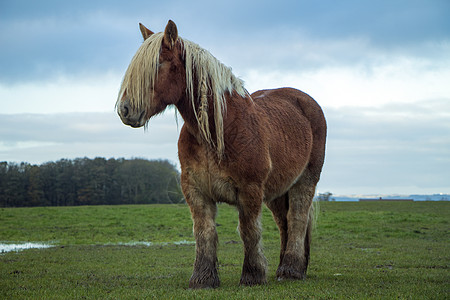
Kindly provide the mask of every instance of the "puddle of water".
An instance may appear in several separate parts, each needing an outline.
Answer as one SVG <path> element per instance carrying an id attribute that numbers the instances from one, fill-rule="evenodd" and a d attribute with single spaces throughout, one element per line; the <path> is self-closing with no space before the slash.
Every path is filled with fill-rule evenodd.
<path id="1" fill-rule="evenodd" d="M 0 253 L 4 253 L 9 252 L 16 251 L 16 252 L 28 249 L 43 249 L 53 247 L 55 246 L 53 245 L 42 243 L 38 243 L 28 242 L 26 243 L 15 244 L 5 243 L 0 243 Z M 196 241 L 181 240 L 183 241 L 168 242 L 158 243 L 146 242 L 142 241 L 123 243 L 119 243 L 114 245 L 132 246 L 153 246 L 157 245 L 163 246 L 171 244 L 178 245 L 194 245 Z M 109 245 L 113 245 L 115 244 L 106 244 Z"/>
<path id="2" fill-rule="evenodd" d="M 178 245 L 194 245 L 195 243 L 195 241 L 191 241 L 183 240 L 182 241 L 168 242 L 164 242 L 156 243 L 140 241 L 134 242 L 122 243 L 118 243 L 115 245 L 134 246 L 163 246 L 171 244 Z"/>
<path id="3" fill-rule="evenodd" d="M 191 241 L 183 240 L 184 241 L 173 242 L 173 244 L 178 245 L 195 245 L 195 241 Z"/>
<path id="4" fill-rule="evenodd" d="M 41 243 L 35 243 L 27 242 L 29 243 L 14 244 L 10 244 L 0 243 L 0 253 L 4 253 L 14 251 L 20 251 L 28 249 L 35 249 L 33 248 L 42 249 L 52 247 L 54 246 L 52 245 Z"/>
<path id="5" fill-rule="evenodd" d="M 134 242 L 122 243 L 120 242 L 116 244 L 110 244 L 112 245 L 129 246 L 152 246 L 155 244 L 151 242 L 147 242 L 139 241 L 138 242 Z"/>

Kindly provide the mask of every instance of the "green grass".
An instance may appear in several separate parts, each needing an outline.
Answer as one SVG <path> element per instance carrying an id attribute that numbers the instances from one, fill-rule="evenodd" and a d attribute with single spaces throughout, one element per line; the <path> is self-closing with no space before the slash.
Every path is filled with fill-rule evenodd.
<path id="1" fill-rule="evenodd" d="M 52 242 L 56 247 L 0 254 L 0 299 L 67 299 L 74 298 L 107 299 L 184 298 L 191 299 L 303 299 L 307 298 L 322 299 L 381 299 L 447 299 L 450 291 L 449 277 L 450 249 L 449 222 L 450 202 L 378 202 L 373 203 L 321 203 L 317 228 L 314 232 L 308 278 L 304 281 L 277 281 L 275 275 L 279 252 L 278 231 L 267 208 L 263 215 L 263 235 L 265 250 L 269 263 L 269 281 L 267 285 L 248 288 L 238 286 L 243 256 L 242 244 L 237 233 L 237 211 L 226 205 L 220 205 L 217 219 L 219 236 L 219 259 L 221 287 L 215 290 L 187 290 L 195 253 L 195 245 L 175 245 L 170 242 L 193 241 L 192 224 L 188 207 L 180 205 L 104 206 L 52 208 L 16 208 L 0 209 L 0 242 Z M 119 243 L 150 241 L 154 246 L 126 246 Z"/>

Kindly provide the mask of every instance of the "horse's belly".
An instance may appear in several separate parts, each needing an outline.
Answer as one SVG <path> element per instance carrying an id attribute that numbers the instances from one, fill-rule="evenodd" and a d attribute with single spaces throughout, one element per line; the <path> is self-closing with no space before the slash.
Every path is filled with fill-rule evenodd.
<path id="1" fill-rule="evenodd" d="M 279 143 L 278 151 L 274 151 L 271 153 L 272 167 L 267 179 L 265 186 L 265 199 L 267 202 L 285 194 L 298 180 L 300 180 L 303 173 L 309 162 L 312 145 L 311 141 L 312 137 L 308 132 L 303 132 L 303 134 L 296 140 L 301 141 L 294 144 L 284 143 L 286 144 Z"/>
<path id="2" fill-rule="evenodd" d="M 220 172 L 215 172 L 199 171 L 197 172 L 192 172 L 190 176 L 197 190 L 201 192 L 204 196 L 211 199 L 216 202 L 223 202 L 234 205 L 237 204 L 238 190 L 236 184 L 232 178 L 223 174 Z"/>
<path id="3" fill-rule="evenodd" d="M 303 169 L 299 169 L 295 170 L 291 170 L 290 174 L 271 174 L 268 179 L 265 186 L 265 201 L 270 201 L 283 195 L 288 192 L 291 187 L 299 180 L 302 174 Z"/>
<path id="4" fill-rule="evenodd" d="M 218 178 L 214 180 L 211 191 L 213 197 L 216 202 L 223 202 L 234 205 L 238 203 L 238 190 L 234 181 L 230 178 L 222 177 L 224 178 Z"/>

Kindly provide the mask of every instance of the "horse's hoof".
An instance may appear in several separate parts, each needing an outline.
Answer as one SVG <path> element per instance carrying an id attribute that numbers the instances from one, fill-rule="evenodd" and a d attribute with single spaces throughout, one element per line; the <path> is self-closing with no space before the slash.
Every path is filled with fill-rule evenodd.
<path id="1" fill-rule="evenodd" d="M 288 266 L 280 266 L 277 271 L 276 274 L 278 281 L 287 280 L 304 280 L 306 277 L 306 271 L 299 270 L 295 268 Z"/>
<path id="2" fill-rule="evenodd" d="M 241 277 L 240 281 L 240 285 L 247 286 L 253 286 L 258 285 L 267 284 L 267 280 L 265 275 L 261 274 L 243 274 Z"/>
<path id="3" fill-rule="evenodd" d="M 213 277 L 209 278 L 191 278 L 189 282 L 189 288 L 192 289 L 211 289 L 216 288 L 220 286 L 220 281 L 218 277 Z"/>

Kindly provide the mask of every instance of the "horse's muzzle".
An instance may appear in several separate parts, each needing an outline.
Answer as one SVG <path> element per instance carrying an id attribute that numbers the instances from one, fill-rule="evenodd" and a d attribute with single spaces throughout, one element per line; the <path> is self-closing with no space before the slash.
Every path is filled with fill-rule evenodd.
<path id="1" fill-rule="evenodd" d="M 123 123 L 132 127 L 136 128 L 144 126 L 146 121 L 145 118 L 145 110 L 141 110 L 135 109 L 131 106 L 130 101 L 127 99 L 122 99 L 118 107 L 118 113 Z"/>

